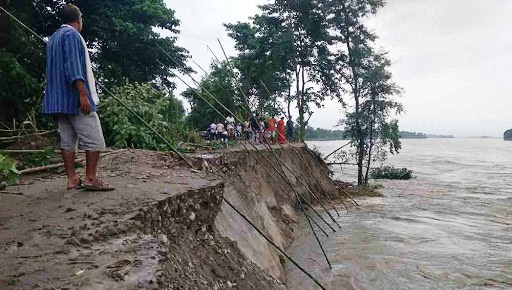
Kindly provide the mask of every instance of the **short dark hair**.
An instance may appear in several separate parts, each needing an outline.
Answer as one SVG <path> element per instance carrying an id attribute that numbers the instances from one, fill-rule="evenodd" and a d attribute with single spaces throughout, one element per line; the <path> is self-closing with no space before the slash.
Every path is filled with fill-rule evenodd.
<path id="1" fill-rule="evenodd" d="M 81 18 L 81 14 L 80 9 L 76 6 L 72 4 L 67 4 L 62 8 L 61 13 L 61 22 L 64 24 L 76 22 Z"/>

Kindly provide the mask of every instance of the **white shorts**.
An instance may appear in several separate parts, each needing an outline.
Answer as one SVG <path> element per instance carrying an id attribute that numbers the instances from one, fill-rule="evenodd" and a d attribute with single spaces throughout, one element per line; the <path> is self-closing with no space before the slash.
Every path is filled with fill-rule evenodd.
<path id="1" fill-rule="evenodd" d="M 86 115 L 81 112 L 77 115 L 68 115 L 62 114 L 57 116 L 57 120 L 60 137 L 60 146 L 62 150 L 69 151 L 76 151 L 79 140 L 83 149 L 87 151 L 100 151 L 105 149 L 105 143 L 99 118 L 96 112 L 91 112 L 90 114 Z"/>

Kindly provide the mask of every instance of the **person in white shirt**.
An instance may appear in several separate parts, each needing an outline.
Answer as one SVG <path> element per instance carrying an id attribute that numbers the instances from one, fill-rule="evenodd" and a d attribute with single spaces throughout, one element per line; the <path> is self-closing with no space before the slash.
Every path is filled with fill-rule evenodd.
<path id="1" fill-rule="evenodd" d="M 235 137 L 237 139 L 239 139 L 240 135 L 241 137 L 242 131 L 242 124 L 238 123 L 236 126 Z"/>
<path id="2" fill-rule="evenodd" d="M 218 123 L 217 126 L 217 138 L 220 140 L 224 141 L 225 138 L 227 138 L 227 131 L 225 129 L 224 124 L 220 123 Z"/>
<path id="3" fill-rule="evenodd" d="M 235 120 L 233 116 L 228 116 L 226 119 L 226 127 L 228 135 L 230 139 L 234 137 L 235 126 L 234 124 Z"/>

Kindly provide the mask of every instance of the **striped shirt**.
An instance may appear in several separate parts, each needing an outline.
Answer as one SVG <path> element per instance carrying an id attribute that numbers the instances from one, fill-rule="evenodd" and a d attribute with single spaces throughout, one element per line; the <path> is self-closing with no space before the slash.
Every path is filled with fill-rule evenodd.
<path id="1" fill-rule="evenodd" d="M 46 85 L 45 95 L 43 101 L 43 114 L 61 114 L 78 115 L 80 106 L 79 95 L 73 84 L 76 80 L 82 80 L 85 84 L 87 95 L 91 107 L 91 111 L 96 111 L 96 106 L 93 101 L 90 93 L 88 87 L 86 70 L 85 49 L 78 31 L 70 27 L 64 26 L 57 30 L 51 37 L 48 43 L 47 48 Z"/>

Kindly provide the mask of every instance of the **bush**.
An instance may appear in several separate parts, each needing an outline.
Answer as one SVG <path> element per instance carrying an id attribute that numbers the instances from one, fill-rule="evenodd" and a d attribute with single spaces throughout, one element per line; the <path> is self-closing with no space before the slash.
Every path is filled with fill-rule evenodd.
<path id="1" fill-rule="evenodd" d="M 135 112 L 162 136 L 168 140 L 176 147 L 178 141 L 191 142 L 196 142 L 199 140 L 188 129 L 183 122 L 183 117 L 184 111 L 181 102 L 171 96 L 168 96 L 154 88 L 152 84 L 139 84 L 129 84 L 114 90 L 114 95 Z M 137 118 L 117 101 L 111 97 L 106 97 L 100 104 L 100 111 L 104 128 L 106 141 L 108 145 L 120 148 L 132 148 L 165 151 L 170 149 L 168 145 L 158 137 Z"/>
<path id="2" fill-rule="evenodd" d="M 511 140 L 512 142 L 512 129 L 505 131 L 504 134 L 504 140 Z"/>
<path id="3" fill-rule="evenodd" d="M 5 183 L 11 184 L 15 183 L 19 179 L 20 173 L 17 169 L 16 166 L 16 161 L 1 154 L 0 155 L 0 182 L 7 182 Z"/>
<path id="4" fill-rule="evenodd" d="M 404 180 L 408 180 L 412 178 L 412 173 L 413 171 L 406 168 L 397 168 L 390 166 L 384 166 L 377 168 L 373 168 L 370 174 L 371 178 L 376 179 L 383 179 Z"/>

